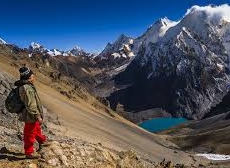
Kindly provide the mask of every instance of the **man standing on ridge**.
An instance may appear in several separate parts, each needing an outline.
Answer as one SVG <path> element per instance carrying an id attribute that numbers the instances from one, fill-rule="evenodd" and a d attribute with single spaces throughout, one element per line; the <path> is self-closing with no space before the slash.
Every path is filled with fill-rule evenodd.
<path id="1" fill-rule="evenodd" d="M 43 110 L 41 102 L 35 87 L 34 85 L 35 77 L 33 71 L 29 69 L 30 68 L 24 66 L 19 69 L 20 75 L 20 80 L 19 80 L 15 82 L 15 86 L 19 87 L 19 93 L 21 100 L 24 104 L 25 106 L 22 111 L 19 115 L 19 120 L 23 122 L 25 122 L 24 131 L 24 135 L 23 139 L 24 143 L 24 147 L 26 158 L 32 159 L 39 158 L 39 155 L 34 154 L 34 147 L 33 147 L 35 140 L 39 143 L 39 148 L 40 150 L 42 146 L 48 145 L 46 136 L 42 134 L 41 127 L 42 122 L 43 124 Z"/>

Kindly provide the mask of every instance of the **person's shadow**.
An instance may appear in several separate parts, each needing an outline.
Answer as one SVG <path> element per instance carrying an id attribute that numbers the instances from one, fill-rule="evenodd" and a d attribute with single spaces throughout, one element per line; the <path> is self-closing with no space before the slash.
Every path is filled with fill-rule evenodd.
<path id="1" fill-rule="evenodd" d="M 18 153 L 10 151 L 5 147 L 2 147 L 0 150 L 0 160 L 2 160 L 6 159 L 10 161 L 15 161 L 22 160 L 26 159 L 23 153 L 18 152 L 20 153 Z"/>

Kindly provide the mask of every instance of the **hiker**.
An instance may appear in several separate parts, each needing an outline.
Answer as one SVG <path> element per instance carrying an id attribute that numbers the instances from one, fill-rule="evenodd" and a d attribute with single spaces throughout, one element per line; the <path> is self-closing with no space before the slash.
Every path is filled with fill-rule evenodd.
<path id="1" fill-rule="evenodd" d="M 35 77 L 33 71 L 29 69 L 30 68 L 24 66 L 19 69 L 20 75 L 20 80 L 19 80 L 15 82 L 15 86 L 19 87 L 19 93 L 21 100 L 24 104 L 25 106 L 22 110 L 22 112 L 18 114 L 19 116 L 19 121 L 25 122 L 24 129 L 24 135 L 23 139 L 24 143 L 24 147 L 26 158 L 38 158 L 39 156 L 34 153 L 34 147 L 33 147 L 35 140 L 39 143 L 39 149 L 37 150 L 40 150 L 42 146 L 47 145 L 47 140 L 46 136 L 42 133 L 41 129 L 41 125 L 43 122 L 43 110 L 41 102 L 37 92 L 34 85 Z"/>

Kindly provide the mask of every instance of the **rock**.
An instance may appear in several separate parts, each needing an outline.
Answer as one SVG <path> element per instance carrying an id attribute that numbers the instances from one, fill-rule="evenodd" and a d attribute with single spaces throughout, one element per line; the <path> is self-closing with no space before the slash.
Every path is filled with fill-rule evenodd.
<path id="1" fill-rule="evenodd" d="M 64 165 L 68 166 L 67 159 L 68 158 L 64 155 L 63 154 L 60 158 L 60 159 Z"/>
<path id="2" fill-rule="evenodd" d="M 130 150 L 126 152 L 122 152 L 118 155 L 120 156 L 120 160 L 118 162 L 117 167 L 123 168 L 124 167 L 143 168 L 145 167 L 143 163 L 141 162 L 137 156 L 134 151 Z"/>
<path id="3" fill-rule="evenodd" d="M 29 168 L 38 168 L 36 164 L 35 163 L 31 163 L 28 167 Z"/>
<path id="4" fill-rule="evenodd" d="M 53 166 L 57 166 L 59 163 L 59 159 L 55 158 L 53 158 L 49 160 L 48 159 L 47 163 Z"/>
<path id="5" fill-rule="evenodd" d="M 52 148 L 53 152 L 55 155 L 60 155 L 58 156 L 63 155 L 63 153 L 62 149 L 57 146 L 56 146 Z"/>
<path id="6" fill-rule="evenodd" d="M 5 153 L 9 153 L 9 151 L 6 147 L 2 147 L 0 150 L 0 153 L 4 154 Z"/>
<path id="7" fill-rule="evenodd" d="M 86 154 L 84 150 L 85 149 L 82 149 L 79 151 L 81 156 L 84 157 L 86 156 Z"/>
<path id="8" fill-rule="evenodd" d="M 100 146 L 98 146 L 94 149 L 98 151 L 103 151 L 103 148 Z"/>
<path id="9" fill-rule="evenodd" d="M 83 159 L 79 156 L 75 156 L 75 158 L 78 162 L 79 161 Z"/>

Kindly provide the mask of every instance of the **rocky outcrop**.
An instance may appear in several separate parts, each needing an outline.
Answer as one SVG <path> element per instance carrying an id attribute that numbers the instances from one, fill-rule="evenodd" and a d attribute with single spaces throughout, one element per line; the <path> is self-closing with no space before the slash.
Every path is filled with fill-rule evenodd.
<path id="1" fill-rule="evenodd" d="M 8 128 L 13 129 L 17 129 L 18 125 L 17 118 L 16 114 L 12 114 L 7 111 L 5 107 L 5 100 L 7 96 L 11 90 L 14 85 L 14 78 L 6 73 L 1 72 L 1 68 L 0 71 L 0 98 L 1 96 L 0 105 L 0 125 L 5 127 Z"/>
<path id="2" fill-rule="evenodd" d="M 85 142 L 81 143 L 77 142 L 77 141 L 66 143 L 60 143 L 56 141 L 55 141 L 53 142 L 52 142 L 51 146 L 47 148 L 43 148 L 40 153 L 41 155 L 41 160 L 43 160 L 46 162 L 41 162 L 40 166 L 45 167 L 49 166 L 62 167 L 80 167 L 84 168 L 91 167 L 104 167 L 108 168 L 123 167 L 144 168 L 145 166 L 144 165 L 133 151 L 122 152 L 118 153 L 117 154 L 109 150 L 104 148 L 101 144 L 90 144 Z"/>

